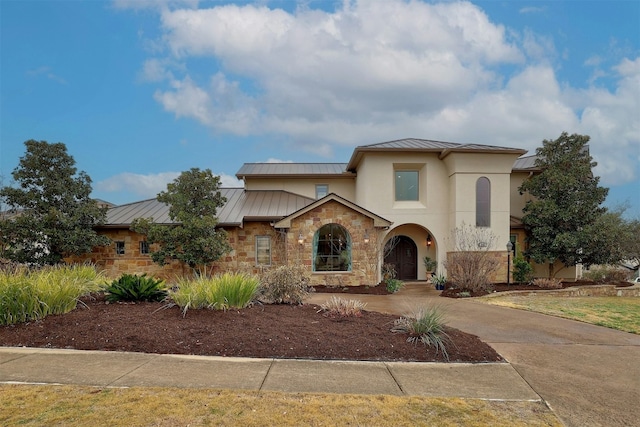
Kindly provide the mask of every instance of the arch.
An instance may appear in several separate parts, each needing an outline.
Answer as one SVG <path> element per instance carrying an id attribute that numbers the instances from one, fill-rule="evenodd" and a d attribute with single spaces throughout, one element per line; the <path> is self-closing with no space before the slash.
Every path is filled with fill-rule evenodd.
<path id="1" fill-rule="evenodd" d="M 332 271 L 351 271 L 351 250 L 352 246 L 351 241 L 351 237 L 346 228 L 339 224 L 335 223 L 329 223 L 319 228 L 314 235 L 313 244 L 313 272 Z"/>
<path id="2" fill-rule="evenodd" d="M 416 243 L 410 237 L 403 235 L 395 237 L 386 244 L 391 246 L 385 248 L 384 264 L 393 264 L 396 273 L 396 278 L 400 280 L 417 280 L 418 252 Z"/>
<path id="3" fill-rule="evenodd" d="M 490 227 L 491 223 L 491 184 L 489 179 L 485 177 L 480 177 L 476 182 L 476 227 Z"/>

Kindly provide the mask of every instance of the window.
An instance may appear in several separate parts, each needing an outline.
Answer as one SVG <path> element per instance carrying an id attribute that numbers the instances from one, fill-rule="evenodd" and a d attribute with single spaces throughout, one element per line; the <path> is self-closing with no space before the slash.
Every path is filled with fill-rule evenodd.
<path id="1" fill-rule="evenodd" d="M 256 266 L 267 265 L 271 265 L 271 240 L 270 236 L 256 236 L 255 244 L 256 246 Z"/>
<path id="2" fill-rule="evenodd" d="M 419 179 L 419 175 L 418 171 L 412 170 L 395 170 L 395 201 L 419 201 L 419 188 L 418 183 Z"/>
<path id="3" fill-rule="evenodd" d="M 490 215 L 491 209 L 490 198 L 491 194 L 490 187 L 490 183 L 489 179 L 485 177 L 481 177 L 476 182 L 476 227 L 490 227 Z"/>
<path id="4" fill-rule="evenodd" d="M 140 254 L 149 254 L 149 243 L 146 241 L 141 241 L 140 240 L 139 245 Z"/>
<path id="5" fill-rule="evenodd" d="M 115 250 L 117 255 L 124 255 L 125 253 L 125 242 L 123 241 L 116 241 L 115 244 Z"/>
<path id="6" fill-rule="evenodd" d="M 349 234 L 345 228 L 338 224 L 326 224 L 318 230 L 314 236 L 314 271 L 351 271 L 351 239 Z"/>
<path id="7" fill-rule="evenodd" d="M 320 199 L 328 195 L 328 185 L 326 184 L 317 184 L 316 187 L 316 199 Z"/>

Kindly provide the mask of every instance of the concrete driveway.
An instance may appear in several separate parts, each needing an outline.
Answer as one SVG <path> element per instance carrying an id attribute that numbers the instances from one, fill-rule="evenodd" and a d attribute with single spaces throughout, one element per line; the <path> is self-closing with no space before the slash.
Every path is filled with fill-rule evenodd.
<path id="1" fill-rule="evenodd" d="M 455 299 L 441 298 L 429 284 L 409 284 L 397 294 L 382 297 L 366 295 L 342 296 L 367 302 L 367 309 L 395 314 L 403 314 L 412 306 L 424 304 L 435 304 L 443 307 L 449 325 L 469 333 L 475 334 L 488 343 L 506 359 L 532 389 L 542 397 L 567 426 L 640 426 L 640 336 L 574 321 L 513 309 L 485 304 L 471 299 Z M 309 302 L 320 303 L 327 299 L 327 294 L 314 294 Z"/>

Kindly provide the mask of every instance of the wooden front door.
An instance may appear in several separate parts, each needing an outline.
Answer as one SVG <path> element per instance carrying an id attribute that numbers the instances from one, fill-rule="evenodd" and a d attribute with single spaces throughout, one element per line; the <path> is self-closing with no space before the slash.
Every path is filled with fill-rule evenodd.
<path id="1" fill-rule="evenodd" d="M 398 236 L 396 245 L 386 254 L 384 261 L 386 263 L 393 264 L 397 273 L 396 279 L 407 281 L 408 280 L 417 280 L 417 247 L 413 240 L 406 236 Z"/>

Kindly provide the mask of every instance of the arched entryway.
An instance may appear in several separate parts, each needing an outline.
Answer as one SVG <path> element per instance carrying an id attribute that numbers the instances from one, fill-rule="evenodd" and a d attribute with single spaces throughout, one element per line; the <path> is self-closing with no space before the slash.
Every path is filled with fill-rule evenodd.
<path id="1" fill-rule="evenodd" d="M 414 241 L 410 238 L 406 236 L 396 236 L 388 242 L 385 251 L 384 263 L 393 264 L 397 274 L 396 279 L 407 281 L 410 280 L 417 280 L 417 247 Z"/>

